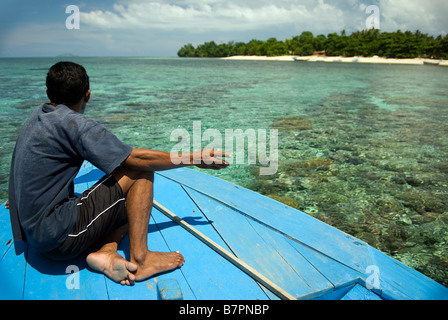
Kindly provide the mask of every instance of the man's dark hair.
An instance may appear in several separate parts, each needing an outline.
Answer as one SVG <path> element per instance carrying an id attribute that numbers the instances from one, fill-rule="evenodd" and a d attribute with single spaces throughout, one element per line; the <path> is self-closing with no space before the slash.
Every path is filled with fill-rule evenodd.
<path id="1" fill-rule="evenodd" d="M 79 102 L 89 89 L 89 78 L 84 67 L 72 62 L 58 62 L 49 69 L 46 80 L 47 91 L 47 95 L 51 102 L 57 104 L 63 104 L 70 106 Z"/>

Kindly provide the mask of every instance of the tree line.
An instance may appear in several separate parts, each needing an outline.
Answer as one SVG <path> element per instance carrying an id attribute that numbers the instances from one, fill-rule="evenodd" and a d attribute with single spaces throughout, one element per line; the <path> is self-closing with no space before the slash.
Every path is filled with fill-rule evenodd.
<path id="1" fill-rule="evenodd" d="M 418 30 L 413 33 L 409 31 L 381 32 L 377 29 L 370 29 L 354 32 L 347 36 L 345 29 L 339 33 L 331 33 L 326 36 L 322 34 L 315 36 L 309 31 L 304 32 L 300 35 L 284 41 L 273 38 L 263 41 L 253 39 L 247 43 L 231 41 L 227 43 L 216 44 L 214 41 L 206 42 L 195 47 L 191 44 L 184 45 L 177 53 L 179 57 L 225 57 L 237 55 L 274 56 L 288 55 L 305 56 L 311 55 L 317 51 L 325 51 L 326 56 L 342 56 L 346 57 L 359 56 L 378 56 L 394 58 L 421 58 L 448 59 L 448 35 L 435 37 L 423 33 Z"/>

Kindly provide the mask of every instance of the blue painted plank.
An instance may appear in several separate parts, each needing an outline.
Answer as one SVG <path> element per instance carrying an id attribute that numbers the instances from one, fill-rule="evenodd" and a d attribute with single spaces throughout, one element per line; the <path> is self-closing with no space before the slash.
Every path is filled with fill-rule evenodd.
<path id="1" fill-rule="evenodd" d="M 343 296 L 340 300 L 382 300 L 381 298 L 370 290 L 367 289 L 363 286 L 359 284 L 356 284 L 352 289 Z"/>
<path id="2" fill-rule="evenodd" d="M 13 240 L 12 231 L 10 223 L 10 219 L 9 210 L 5 208 L 5 204 L 0 205 L 0 273 L 2 276 L 2 283 L 0 293 L 0 300 L 11 299 L 18 300 L 23 298 L 23 292 L 26 264 L 25 258 L 26 252 L 26 246 L 22 241 L 17 244 L 17 250 L 19 254 L 16 254 L 16 247 Z"/>
<path id="3" fill-rule="evenodd" d="M 317 296 L 333 290 L 336 284 L 335 277 L 330 277 L 328 273 L 322 270 L 322 265 L 316 262 L 315 258 L 325 261 L 328 265 L 328 259 L 324 259 L 321 255 L 314 252 L 310 249 L 295 242 L 254 222 L 250 222 L 258 234 L 263 237 L 264 241 L 273 247 L 290 266 L 294 269 L 298 276 L 294 278 L 287 279 L 288 282 L 294 283 L 297 287 L 297 299 L 311 299 Z M 354 278 L 354 274 L 345 272 L 344 275 L 345 281 L 350 281 Z M 332 272 L 339 273 L 347 270 L 337 269 L 335 268 Z M 303 252 L 307 252 L 306 256 Z M 300 245 L 300 250 L 297 249 Z"/>
<path id="4" fill-rule="evenodd" d="M 26 254 L 26 250 L 19 255 L 17 255 L 14 249 L 14 245 L 11 245 L 2 258 L 0 262 L 0 273 L 2 276 L 2 283 L 0 287 L 0 300 L 19 300 L 23 299 L 23 291 L 25 278 L 26 264 L 25 256 Z"/>
<path id="5" fill-rule="evenodd" d="M 353 282 L 347 283 L 343 286 L 337 287 L 332 291 L 325 294 L 317 297 L 312 300 L 319 300 L 317 301 L 324 300 L 328 301 L 335 300 L 339 300 L 347 294 L 353 287 L 353 286 L 357 284 L 356 280 Z"/>
<path id="6" fill-rule="evenodd" d="M 144 281 L 140 282 L 136 282 L 133 286 L 123 286 L 120 284 L 114 282 L 106 277 L 106 283 L 108 294 L 110 300 L 157 300 L 156 284 L 154 279 L 148 279 Z"/>
<path id="7" fill-rule="evenodd" d="M 299 253 L 312 265 L 331 283 L 333 287 L 326 290 L 316 290 L 313 294 L 300 297 L 303 299 L 313 299 L 323 295 L 329 294 L 332 291 L 339 290 L 337 289 L 357 281 L 362 275 L 361 273 L 346 266 L 337 261 L 318 252 L 291 239 L 287 239 L 288 244 L 295 249 Z"/>
<path id="8" fill-rule="evenodd" d="M 210 198 L 199 193 L 187 187 L 186 189 L 188 193 L 199 207 L 209 219 L 214 221 L 214 226 L 238 257 L 292 295 L 296 297 L 310 294 L 314 292 L 333 288 L 332 284 L 287 242 L 286 237 L 244 216 L 228 207 L 220 204 Z"/>

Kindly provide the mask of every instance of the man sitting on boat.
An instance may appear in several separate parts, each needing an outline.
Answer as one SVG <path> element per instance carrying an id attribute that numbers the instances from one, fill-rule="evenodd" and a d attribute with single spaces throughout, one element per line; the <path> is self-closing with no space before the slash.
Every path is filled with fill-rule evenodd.
<path id="1" fill-rule="evenodd" d="M 47 95 L 51 102 L 42 104 L 33 112 L 20 131 L 12 158 L 9 187 L 9 205 L 14 241 L 25 241 L 44 256 L 56 260 L 66 260 L 71 259 L 88 250 L 87 263 L 93 269 L 104 274 L 116 282 L 129 285 L 158 273 L 174 269 L 183 265 L 185 259 L 178 251 L 165 253 L 148 251 L 147 234 L 152 205 L 154 171 L 173 169 L 181 166 L 196 165 L 202 168 L 223 169 L 229 164 L 220 158 L 229 156 L 219 151 L 203 150 L 174 156 L 179 164 L 174 164 L 169 153 L 147 149 L 136 149 L 121 141 L 98 122 L 83 115 L 91 94 L 88 75 L 82 66 L 69 62 L 59 62 L 50 68 L 46 79 Z M 106 173 L 100 181 L 76 199 L 74 192 L 73 181 L 85 159 Z M 127 232 L 129 235 L 130 261 L 125 260 L 117 251 L 118 244 Z"/>

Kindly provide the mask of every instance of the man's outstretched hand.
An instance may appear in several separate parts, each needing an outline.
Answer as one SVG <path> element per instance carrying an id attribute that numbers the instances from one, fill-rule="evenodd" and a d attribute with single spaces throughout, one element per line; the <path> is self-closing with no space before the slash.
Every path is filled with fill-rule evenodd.
<path id="1" fill-rule="evenodd" d="M 205 149 L 194 152 L 180 153 L 170 153 L 148 149 L 140 149 L 134 148 L 129 156 L 122 164 L 123 166 L 133 168 L 137 170 L 152 171 L 160 171 L 173 169 L 188 166 L 195 165 L 200 168 L 217 170 L 225 168 L 231 164 L 220 158 L 231 158 L 232 156 L 218 150 Z"/>
<path id="2" fill-rule="evenodd" d="M 232 155 L 222 152 L 218 148 L 218 150 L 205 149 L 199 151 L 193 152 L 193 162 L 198 168 L 218 170 L 228 167 L 231 164 L 222 159 L 217 158 L 231 158 Z"/>

